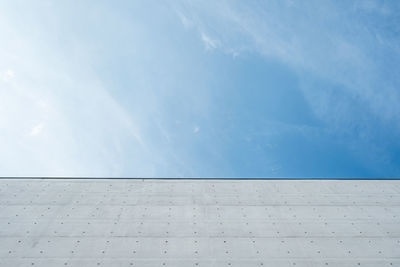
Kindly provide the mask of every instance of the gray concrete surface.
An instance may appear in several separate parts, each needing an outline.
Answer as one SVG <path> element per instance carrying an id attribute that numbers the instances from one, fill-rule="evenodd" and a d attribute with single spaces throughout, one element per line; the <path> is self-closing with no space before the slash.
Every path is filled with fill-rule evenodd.
<path id="1" fill-rule="evenodd" d="M 400 181 L 275 180 L 58 180 L 0 179 L 0 266 L 144 266 L 174 266 L 277 266 L 299 267 L 308 266 L 400 266 Z"/>

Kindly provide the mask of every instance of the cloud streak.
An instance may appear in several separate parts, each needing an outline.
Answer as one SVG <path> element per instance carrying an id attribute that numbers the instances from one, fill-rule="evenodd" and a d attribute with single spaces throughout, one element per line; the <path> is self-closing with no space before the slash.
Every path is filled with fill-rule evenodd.
<path id="1" fill-rule="evenodd" d="M 219 47 L 227 52 L 244 50 L 251 51 L 256 51 L 268 58 L 275 58 L 290 65 L 299 72 L 300 77 L 307 76 L 307 72 L 341 85 L 346 89 L 346 93 L 362 99 L 373 113 L 389 123 L 400 122 L 400 109 L 393 103 L 400 101 L 397 78 L 389 69 L 385 70 L 388 64 L 396 64 L 400 56 L 398 40 L 393 38 L 386 30 L 386 21 L 392 21 L 393 25 L 399 20 L 396 15 L 399 8 L 397 4 L 389 5 L 380 1 L 350 1 L 344 5 L 334 1 L 298 3 L 293 1 L 273 1 L 245 3 L 238 1 L 223 1 L 218 3 L 182 2 L 178 9 L 198 29 L 201 34 L 206 30 L 213 31 L 215 36 L 222 42 Z M 324 89 L 316 90 L 308 90 L 307 79 L 303 79 L 304 93 L 318 115 L 324 116 L 313 103 L 318 103 L 315 98 L 323 97 Z M 217 48 L 211 41 L 208 47 Z M 382 63 L 382 57 L 386 57 L 386 61 Z M 339 116 L 347 116 L 345 111 Z"/>

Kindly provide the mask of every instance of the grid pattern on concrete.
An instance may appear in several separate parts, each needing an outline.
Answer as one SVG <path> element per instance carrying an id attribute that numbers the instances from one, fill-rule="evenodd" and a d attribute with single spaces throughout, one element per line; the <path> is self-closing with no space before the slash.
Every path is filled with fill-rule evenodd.
<path id="1" fill-rule="evenodd" d="M 325 180 L 126 180 L 2 179 L 0 183 L 0 266 L 144 266 L 174 266 L 275 266 L 299 267 L 312 266 L 400 266 L 400 181 L 355 180 L 351 181 Z"/>

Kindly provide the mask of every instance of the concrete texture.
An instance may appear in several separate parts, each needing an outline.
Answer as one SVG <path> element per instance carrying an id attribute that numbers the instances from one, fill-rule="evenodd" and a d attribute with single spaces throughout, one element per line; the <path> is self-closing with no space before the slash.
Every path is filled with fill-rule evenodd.
<path id="1" fill-rule="evenodd" d="M 128 180 L 0 179 L 0 266 L 138 266 L 142 267 L 165 266 L 241 266 L 297 266 L 370 266 L 400 266 L 400 181 L 279 180 Z"/>

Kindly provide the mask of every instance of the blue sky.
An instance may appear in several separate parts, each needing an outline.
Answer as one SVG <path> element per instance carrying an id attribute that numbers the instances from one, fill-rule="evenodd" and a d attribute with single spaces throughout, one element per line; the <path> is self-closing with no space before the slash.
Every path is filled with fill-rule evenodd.
<path id="1" fill-rule="evenodd" d="M 0 1 L 0 176 L 91 176 L 116 177 L 400 177 L 400 171 L 400 2 L 379 0 L 342 1 L 312 0 L 241 1 L 237 0 L 205 1 L 17 1 Z"/>

